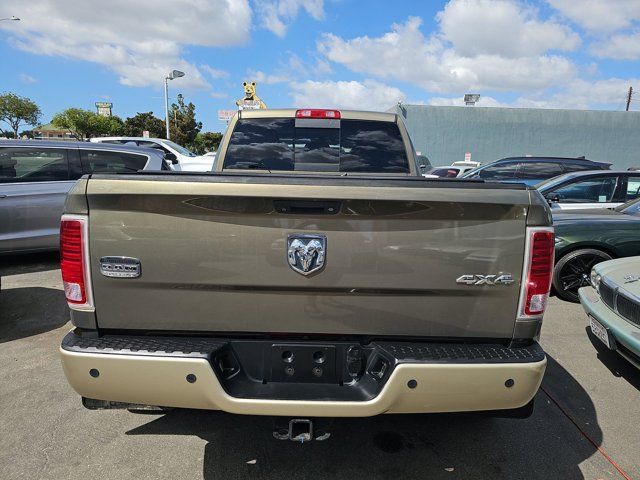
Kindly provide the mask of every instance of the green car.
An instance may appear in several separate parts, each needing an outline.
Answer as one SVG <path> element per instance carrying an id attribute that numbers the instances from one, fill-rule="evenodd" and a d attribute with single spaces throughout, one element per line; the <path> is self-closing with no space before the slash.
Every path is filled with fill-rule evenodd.
<path id="1" fill-rule="evenodd" d="M 636 367 L 640 369 L 640 257 L 635 257 L 608 261 L 599 264 L 594 267 L 591 273 L 592 286 L 579 288 L 579 299 L 589 318 L 591 332 L 610 349 L 616 351 Z"/>
<path id="2" fill-rule="evenodd" d="M 578 302 L 578 288 L 589 285 L 590 272 L 597 263 L 617 258 L 636 256 L 640 255 L 640 199 L 636 199 L 613 209 L 576 210 L 563 213 L 552 213 L 555 232 L 555 265 L 553 275 L 553 289 L 556 295 L 565 300 Z"/>

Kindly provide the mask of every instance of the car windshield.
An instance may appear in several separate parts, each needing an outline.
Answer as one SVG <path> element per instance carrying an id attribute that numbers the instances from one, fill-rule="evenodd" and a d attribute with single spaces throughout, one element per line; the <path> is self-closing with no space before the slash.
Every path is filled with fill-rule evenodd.
<path id="1" fill-rule="evenodd" d="M 182 155 L 183 155 L 190 157 L 194 157 L 198 156 L 196 154 L 181 146 L 169 140 L 163 140 L 162 143 L 169 146 L 170 147 L 175 150 Z"/>
<path id="2" fill-rule="evenodd" d="M 615 208 L 615 211 L 630 215 L 640 215 L 640 198 L 638 198 L 623 204 Z"/>
<path id="3" fill-rule="evenodd" d="M 571 176 L 572 175 L 559 175 L 561 176 L 552 177 L 542 181 L 533 186 L 537 189 L 547 188 L 546 187 L 561 183 Z"/>
<path id="4" fill-rule="evenodd" d="M 483 165 L 485 166 L 476 167 L 469 170 L 464 173 L 461 177 L 462 178 L 469 178 L 474 176 L 480 171 L 484 169 L 487 165 Z"/>

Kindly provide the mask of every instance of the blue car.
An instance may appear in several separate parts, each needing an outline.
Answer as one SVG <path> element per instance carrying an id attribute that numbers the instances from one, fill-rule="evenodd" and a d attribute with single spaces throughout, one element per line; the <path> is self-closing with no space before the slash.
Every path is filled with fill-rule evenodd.
<path id="1" fill-rule="evenodd" d="M 545 157 L 508 157 L 479 167 L 465 174 L 462 178 L 479 178 L 484 180 L 501 182 L 522 183 L 532 186 L 544 180 L 567 173 L 590 170 L 609 170 L 611 163 L 593 161 L 583 158 Z"/>

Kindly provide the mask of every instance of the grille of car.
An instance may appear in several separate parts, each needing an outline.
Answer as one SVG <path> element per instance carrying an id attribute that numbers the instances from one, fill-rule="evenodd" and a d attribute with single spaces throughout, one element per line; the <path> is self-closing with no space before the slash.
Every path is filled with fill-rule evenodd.
<path id="1" fill-rule="evenodd" d="M 608 285 L 603 281 L 601 281 L 599 287 L 599 292 L 603 302 L 610 308 L 614 310 L 614 301 L 615 291 L 612 287 Z"/>
<path id="2" fill-rule="evenodd" d="M 640 326 L 640 304 L 636 301 L 632 300 L 628 298 L 622 294 L 618 294 L 616 301 L 616 305 L 618 313 L 623 317 L 636 325 Z"/>

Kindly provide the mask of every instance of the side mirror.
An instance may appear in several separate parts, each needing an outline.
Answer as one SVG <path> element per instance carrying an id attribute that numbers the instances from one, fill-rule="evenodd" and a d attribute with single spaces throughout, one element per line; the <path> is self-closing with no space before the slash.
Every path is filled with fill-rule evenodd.
<path id="1" fill-rule="evenodd" d="M 559 203 L 560 201 L 560 195 L 552 192 L 544 196 L 550 205 L 552 203 Z"/>
<path id="2" fill-rule="evenodd" d="M 166 153 L 165 154 L 165 159 L 169 161 L 171 161 L 172 164 L 178 164 L 178 160 L 175 154 L 171 153 L 172 152 L 168 152 Z"/>

